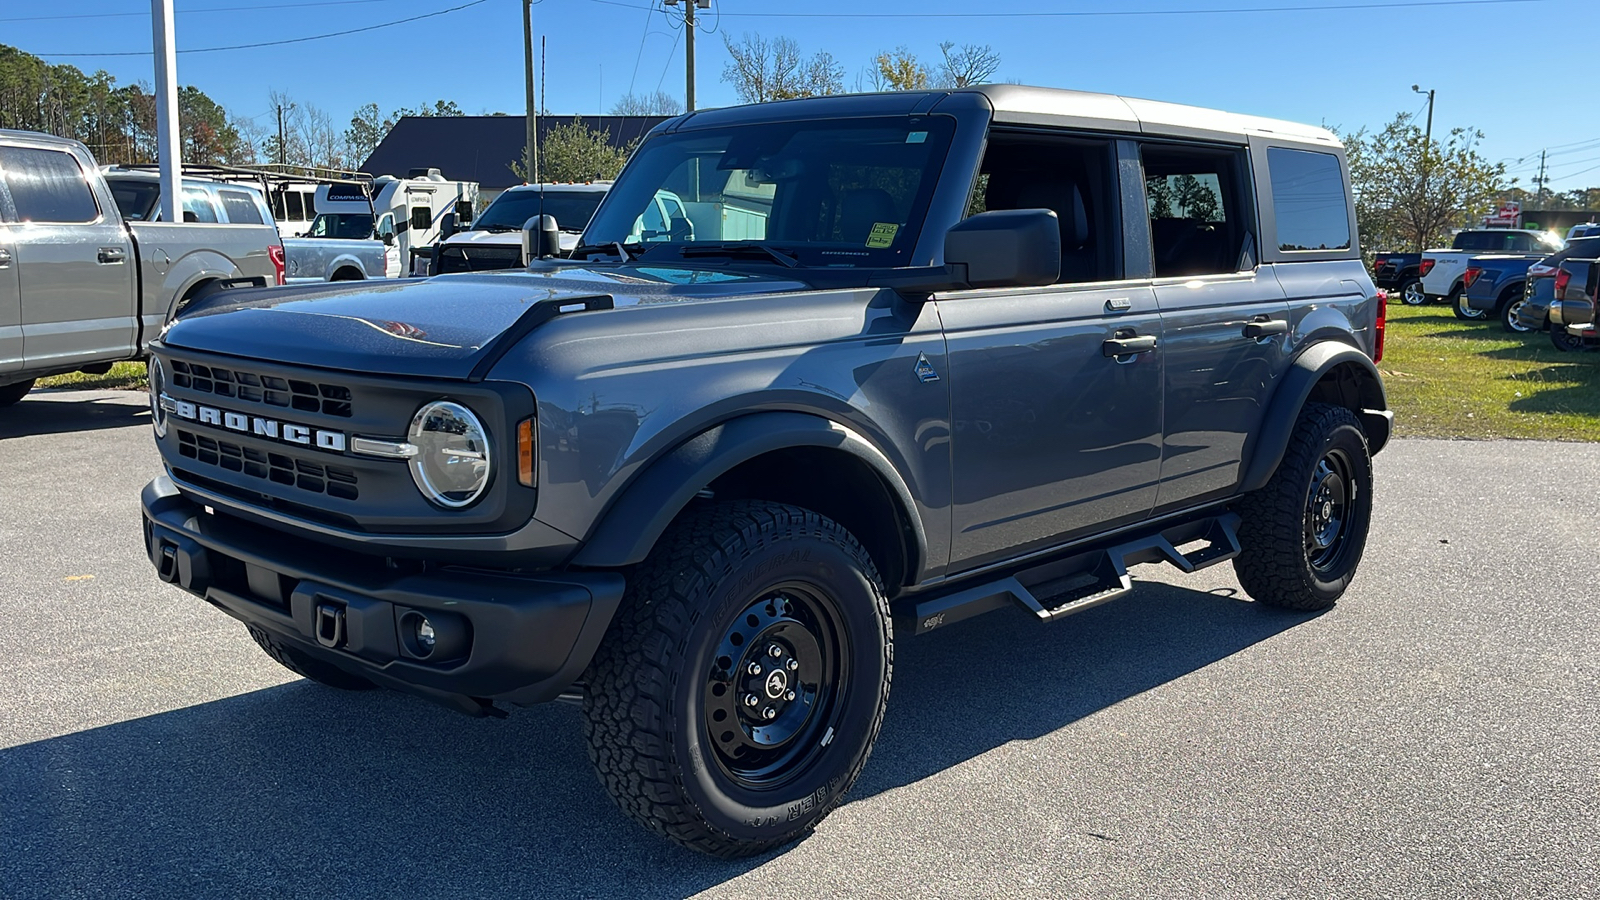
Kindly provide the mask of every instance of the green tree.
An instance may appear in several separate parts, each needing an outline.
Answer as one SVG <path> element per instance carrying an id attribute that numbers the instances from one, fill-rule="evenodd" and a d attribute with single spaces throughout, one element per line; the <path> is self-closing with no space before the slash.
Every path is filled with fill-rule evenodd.
<path id="1" fill-rule="evenodd" d="M 612 144 L 609 130 L 592 128 L 579 117 L 568 124 L 555 126 L 543 132 L 539 146 L 539 178 L 530 177 L 522 160 L 525 154 L 509 164 L 510 171 L 526 182 L 578 182 L 615 179 L 634 148 L 636 141 L 620 147 Z"/>
<path id="2" fill-rule="evenodd" d="M 741 101 L 751 103 L 842 93 L 843 89 L 844 69 L 827 51 L 818 51 L 808 58 L 802 56 L 799 46 L 792 38 L 779 37 L 769 41 L 759 35 L 745 33 L 737 43 L 725 34 L 724 40 L 730 59 L 723 69 L 722 80 L 731 84 Z"/>
<path id="3" fill-rule="evenodd" d="M 393 127 L 402 117 L 457 117 L 465 114 L 454 101 L 438 100 L 431 105 L 423 105 L 415 108 L 401 107 L 394 110 L 386 116 L 381 115 L 378 105 L 374 103 L 365 104 L 356 109 L 343 136 L 344 142 L 343 156 L 354 166 L 364 162 Z"/>
<path id="4" fill-rule="evenodd" d="M 875 57 L 872 81 L 875 88 L 881 91 L 912 90 L 927 90 L 930 86 L 930 75 L 928 70 L 907 47 L 903 45 L 891 51 L 882 51 Z"/>
<path id="5" fill-rule="evenodd" d="M 1364 129 L 1342 135 L 1350 165 L 1361 243 L 1371 251 L 1407 247 L 1419 250 L 1442 243 L 1450 228 L 1469 226 L 1492 209 L 1507 186 L 1504 163 L 1491 163 L 1476 150 L 1483 133 L 1471 128 L 1455 128 L 1442 138 L 1429 141 L 1411 114 L 1400 113 L 1375 135 Z"/>

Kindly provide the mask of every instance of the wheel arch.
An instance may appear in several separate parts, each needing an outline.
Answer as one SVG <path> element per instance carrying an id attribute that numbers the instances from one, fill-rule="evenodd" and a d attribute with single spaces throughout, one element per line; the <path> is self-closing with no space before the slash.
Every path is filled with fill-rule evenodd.
<path id="1" fill-rule="evenodd" d="M 1254 491 L 1266 484 L 1282 460 L 1301 410 L 1307 402 L 1326 402 L 1351 409 L 1361 421 L 1367 434 L 1370 452 L 1375 455 L 1388 443 L 1393 415 L 1388 410 L 1385 390 L 1376 367 L 1366 354 L 1345 343 L 1323 342 L 1306 349 L 1293 360 L 1269 402 L 1256 437 L 1249 451 L 1241 491 Z"/>
<path id="2" fill-rule="evenodd" d="M 775 411 L 747 414 L 708 429 L 662 455 L 631 480 L 607 510 L 571 563 L 584 567 L 613 568 L 641 563 L 670 524 L 703 491 L 710 490 L 719 499 L 759 499 L 797 504 L 840 522 L 863 542 L 891 591 L 923 569 L 927 540 L 911 492 L 888 458 L 861 434 L 830 419 L 807 413 Z"/>

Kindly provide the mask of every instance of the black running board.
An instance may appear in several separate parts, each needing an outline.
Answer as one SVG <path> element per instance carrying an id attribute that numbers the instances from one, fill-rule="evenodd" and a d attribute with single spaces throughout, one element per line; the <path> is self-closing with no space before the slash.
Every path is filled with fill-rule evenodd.
<path id="1" fill-rule="evenodd" d="M 918 601 L 914 607 L 914 633 L 919 634 L 1008 605 L 1020 605 L 1041 621 L 1052 621 L 1111 600 L 1132 591 L 1128 567 L 1147 562 L 1167 562 L 1188 573 L 1235 557 L 1241 551 L 1236 531 L 1241 518 L 1235 513 L 1226 513 L 1178 524 L 1153 533 L 1085 550 L 990 581 Z M 1204 545 L 1184 553 L 1178 547 L 1202 541 Z"/>

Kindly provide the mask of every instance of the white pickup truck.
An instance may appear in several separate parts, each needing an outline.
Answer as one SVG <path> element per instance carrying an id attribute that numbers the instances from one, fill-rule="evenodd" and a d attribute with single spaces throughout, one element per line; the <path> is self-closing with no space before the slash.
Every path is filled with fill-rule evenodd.
<path id="1" fill-rule="evenodd" d="M 1459 310 L 1464 287 L 1463 280 L 1471 258 L 1487 254 L 1528 254 L 1542 257 L 1562 250 L 1562 244 L 1544 233 L 1520 229 L 1492 228 L 1463 230 L 1455 235 L 1451 248 L 1425 249 L 1419 268 L 1420 282 L 1408 287 L 1406 302 L 1413 305 L 1444 299 Z M 1419 290 L 1422 298 L 1414 297 Z"/>
<path id="2" fill-rule="evenodd" d="M 31 132 L 0 130 L 0 407 L 13 405 L 27 394 L 37 378 L 72 371 L 104 372 L 116 361 L 143 357 L 147 345 L 183 304 L 218 283 L 283 284 L 283 253 L 277 230 L 272 224 L 129 222 L 122 217 L 110 189 L 88 150 L 79 142 Z"/>

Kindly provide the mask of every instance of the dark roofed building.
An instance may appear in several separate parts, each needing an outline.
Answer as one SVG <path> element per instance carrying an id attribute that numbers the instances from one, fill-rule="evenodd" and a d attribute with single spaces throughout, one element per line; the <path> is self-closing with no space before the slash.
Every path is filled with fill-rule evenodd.
<path id="1" fill-rule="evenodd" d="M 374 175 L 406 176 L 412 169 L 437 168 L 448 180 L 477 181 L 485 194 L 493 194 L 522 182 L 512 172 L 509 165 L 522 159 L 525 140 L 525 118 L 509 116 L 405 117 L 395 124 L 359 170 Z M 608 132 L 611 144 L 621 147 L 639 138 L 668 116 L 586 116 L 581 118 L 589 128 Z M 541 142 L 551 129 L 572 123 L 576 116 L 539 116 L 538 125 Z"/>

